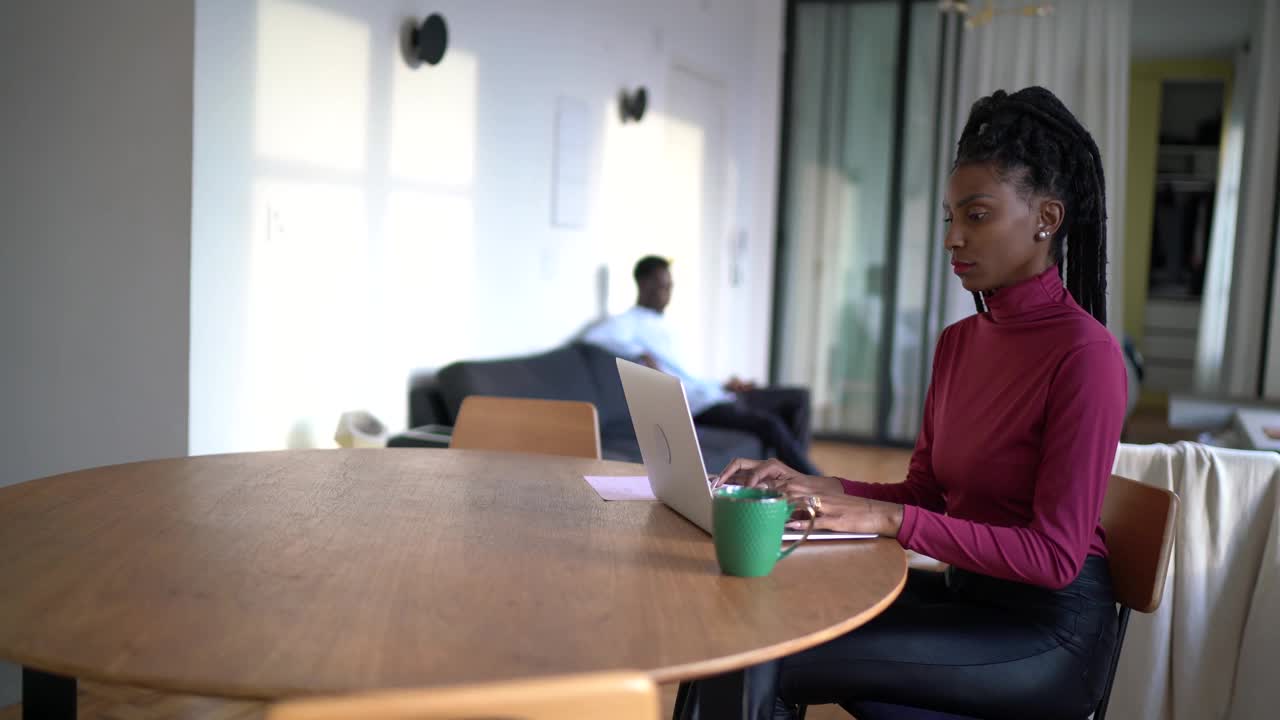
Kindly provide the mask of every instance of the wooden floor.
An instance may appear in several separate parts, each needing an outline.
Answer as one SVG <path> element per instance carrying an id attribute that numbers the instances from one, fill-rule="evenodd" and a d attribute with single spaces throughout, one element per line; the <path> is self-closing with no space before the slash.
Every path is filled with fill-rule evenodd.
<path id="1" fill-rule="evenodd" d="M 135 688 L 85 682 L 80 684 L 78 716 L 83 720 L 259 720 L 265 716 L 265 705 L 261 703 L 159 693 Z M 813 460 L 825 474 L 866 481 L 897 482 L 904 476 L 910 453 L 904 450 L 867 447 L 818 441 L 812 448 Z M 813 707 L 806 716 L 812 720 L 830 720 L 850 717 L 836 706 Z M 21 705 L 0 709 L 0 720 L 20 720 Z M 663 695 L 667 718 L 674 703 L 675 687 L 663 687 Z"/>
<path id="2" fill-rule="evenodd" d="M 899 482 L 904 479 L 911 454 L 910 450 L 894 448 L 885 448 L 842 443 L 817 441 L 812 444 L 810 455 L 813 462 L 826 475 L 832 475 L 851 480 L 874 482 Z"/>
<path id="3" fill-rule="evenodd" d="M 1122 439 L 1124 442 L 1139 444 L 1172 443 L 1183 440 L 1194 441 L 1198 438 L 1199 431 L 1172 428 L 1168 424 L 1167 419 L 1168 411 L 1165 405 L 1145 407 L 1137 407 L 1127 421 Z"/>

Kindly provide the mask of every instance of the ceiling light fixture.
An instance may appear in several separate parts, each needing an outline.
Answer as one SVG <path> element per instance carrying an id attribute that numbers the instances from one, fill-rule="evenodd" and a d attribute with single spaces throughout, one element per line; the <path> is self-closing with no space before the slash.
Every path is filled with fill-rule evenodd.
<path id="1" fill-rule="evenodd" d="M 966 28 L 974 28 L 983 26 L 992 22 L 997 15 L 1018 15 L 1026 17 L 1044 17 L 1053 14 L 1054 8 L 1051 3 L 1036 3 L 1024 5 L 1020 7 L 996 9 L 994 0 L 988 0 L 982 8 L 976 7 L 977 3 L 965 2 L 961 0 L 939 0 L 938 5 L 939 12 L 952 12 L 962 15 L 965 19 L 964 24 Z"/>

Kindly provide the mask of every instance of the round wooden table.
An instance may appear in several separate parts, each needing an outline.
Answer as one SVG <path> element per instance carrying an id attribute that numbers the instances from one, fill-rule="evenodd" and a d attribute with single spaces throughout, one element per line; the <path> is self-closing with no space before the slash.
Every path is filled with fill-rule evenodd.
<path id="1" fill-rule="evenodd" d="M 602 502 L 582 475 L 643 475 L 641 465 L 546 456 L 455 450 L 389 449 L 281 451 L 160 460 L 84 470 L 0 489 L 0 658 L 23 664 L 29 693 L 49 711 L 82 678 L 177 692 L 258 699 L 408 686 L 438 686 L 613 669 L 639 669 L 666 683 L 721 673 L 802 650 L 854 629 L 882 611 L 899 593 L 906 577 L 906 556 L 894 540 L 810 543 L 779 564 L 768 578 L 744 579 L 720 575 L 709 536 L 658 502 Z"/>

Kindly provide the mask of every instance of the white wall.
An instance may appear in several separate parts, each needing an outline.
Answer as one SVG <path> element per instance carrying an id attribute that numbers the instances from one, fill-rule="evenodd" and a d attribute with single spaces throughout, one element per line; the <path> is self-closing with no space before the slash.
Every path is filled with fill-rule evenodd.
<path id="1" fill-rule="evenodd" d="M 695 316 L 694 269 L 711 284 L 718 316 L 701 319 L 707 344 L 726 349 L 703 354 L 706 373 L 766 376 L 782 30 L 782 0 L 521 0 L 387 0 L 196 0 L 190 369 L 190 449 L 194 453 L 330 443 L 339 411 L 366 407 L 394 428 L 404 425 L 408 373 L 459 359 L 543 350 L 565 340 L 599 312 L 598 269 L 610 268 L 609 309 L 621 311 L 634 295 L 629 269 L 640 254 L 657 251 L 677 258 L 673 318 Z M 551 226 L 554 117 L 559 96 L 584 101 L 589 113 L 588 221 L 577 230 Z M 718 238 L 711 248 L 682 247 L 669 228 L 664 193 L 688 185 L 690 162 L 673 171 L 673 152 L 700 152 L 700 141 L 720 137 Z M 666 87 L 677 66 L 709 80 L 724 100 L 722 126 L 692 129 L 668 113 Z M 398 53 L 402 23 L 432 11 L 446 15 L 451 47 L 442 65 L 409 70 Z M 614 103 L 620 88 L 648 87 L 651 112 L 641 124 L 619 124 Z M 741 285 L 728 286 L 728 242 L 744 233 L 747 245 Z"/>
<path id="2" fill-rule="evenodd" d="M 83 2 L 0 2 L 0 308 L 0 486 L 85 467 L 185 454 L 187 445 L 187 360 L 193 2 L 173 0 L 115 0 L 97 3 L 87 16 Z M 19 668 L 0 662 L 0 707 L 20 701 Z"/>
<path id="3" fill-rule="evenodd" d="M 0 486 L 87 466 L 185 454 L 187 443 L 187 364 L 193 3 L 164 0 L 98 2 L 87 16 L 82 2 L 0 2 L 0 260 Z"/>
<path id="4" fill-rule="evenodd" d="M 1256 9 L 1263 0 L 1219 0 L 1209 3 L 1199 0 L 1132 0 L 1133 9 L 1132 26 L 1132 51 L 1134 60 L 1147 60 L 1173 58 L 1233 57 L 1250 33 Z"/>

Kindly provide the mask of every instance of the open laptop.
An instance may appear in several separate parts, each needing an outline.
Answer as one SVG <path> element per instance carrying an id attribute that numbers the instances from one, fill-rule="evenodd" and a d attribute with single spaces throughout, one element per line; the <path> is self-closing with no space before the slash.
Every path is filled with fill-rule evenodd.
<path id="1" fill-rule="evenodd" d="M 681 382 L 678 378 L 620 358 L 617 366 L 652 491 L 660 501 L 708 533 L 712 532 L 712 496 L 709 478 L 702 457 L 692 418 Z M 815 531 L 809 536 L 809 540 L 846 540 L 872 538 L 877 535 L 824 531 Z M 799 539 L 801 533 L 787 531 L 783 540 Z"/>

